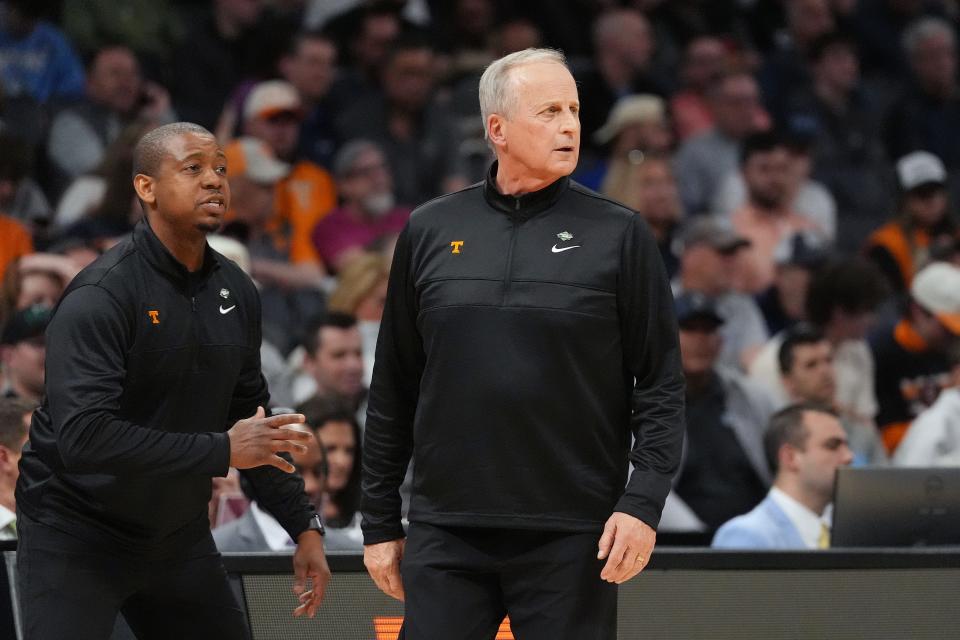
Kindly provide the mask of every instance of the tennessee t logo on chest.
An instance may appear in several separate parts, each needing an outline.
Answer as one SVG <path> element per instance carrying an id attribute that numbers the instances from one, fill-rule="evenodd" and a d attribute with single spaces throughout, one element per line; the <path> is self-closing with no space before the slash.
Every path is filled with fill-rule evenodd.
<path id="1" fill-rule="evenodd" d="M 148 314 L 151 319 L 152 324 L 160 324 L 159 315 L 159 310 L 148 310 Z"/>
<path id="2" fill-rule="evenodd" d="M 451 253 L 456 254 L 460 254 L 462 246 L 464 245 L 464 241 L 460 240 L 456 241 L 449 242 L 452 249 Z"/>

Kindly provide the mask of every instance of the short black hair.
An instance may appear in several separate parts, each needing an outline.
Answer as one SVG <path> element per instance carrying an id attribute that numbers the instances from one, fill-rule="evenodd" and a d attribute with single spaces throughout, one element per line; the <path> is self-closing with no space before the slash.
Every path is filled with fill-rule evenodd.
<path id="1" fill-rule="evenodd" d="M 307 325 L 305 335 L 303 341 L 303 345 L 307 353 L 311 357 L 315 357 L 320 346 L 320 334 L 322 329 L 326 327 L 331 327 L 341 329 L 348 329 L 356 326 L 357 322 L 356 317 L 348 313 L 338 312 L 329 312 L 311 320 Z"/>
<path id="2" fill-rule="evenodd" d="M 814 274 L 807 293 L 806 308 L 808 320 L 818 327 L 825 327 L 832 317 L 834 310 L 838 308 L 849 314 L 870 312 L 875 310 L 885 301 L 889 294 L 889 286 L 884 276 L 873 263 L 861 257 L 834 258 Z"/>
<path id="3" fill-rule="evenodd" d="M 741 166 L 745 166 L 752 156 L 761 153 L 766 153 L 779 148 L 789 149 L 785 136 L 777 132 L 770 131 L 751 134 L 742 142 L 740 150 L 740 162 Z"/>
<path id="4" fill-rule="evenodd" d="M 800 322 L 787 330 L 778 352 L 780 372 L 785 375 L 791 371 L 795 362 L 794 353 L 797 347 L 819 343 L 825 340 L 825 336 L 823 332 L 812 324 L 805 322 Z"/>
<path id="5" fill-rule="evenodd" d="M 185 134 L 196 134 L 214 137 L 210 131 L 200 125 L 189 122 L 176 122 L 161 126 L 146 133 L 135 146 L 133 160 L 133 176 L 140 174 L 151 176 L 155 176 L 164 157 L 168 154 L 167 145 L 169 141 L 175 137 Z"/>
<path id="6" fill-rule="evenodd" d="M 836 417 L 836 413 L 831 409 L 823 404 L 812 402 L 804 402 L 787 406 L 776 413 L 771 417 L 763 439 L 765 455 L 772 474 L 776 475 L 779 469 L 779 451 L 784 444 L 789 444 L 801 450 L 805 448 L 809 434 L 803 420 L 805 413 L 810 412 L 824 413 Z"/>

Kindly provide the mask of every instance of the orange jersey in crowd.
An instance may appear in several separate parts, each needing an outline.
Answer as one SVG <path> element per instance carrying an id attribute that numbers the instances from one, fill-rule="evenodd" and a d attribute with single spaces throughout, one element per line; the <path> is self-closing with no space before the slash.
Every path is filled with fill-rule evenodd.
<path id="1" fill-rule="evenodd" d="M 31 236 L 25 227 L 13 218 L 0 214 L 0 280 L 2 280 L 7 266 L 15 259 L 33 252 L 33 244 Z"/>
<path id="2" fill-rule="evenodd" d="M 337 202 L 336 185 L 331 175 L 317 164 L 305 160 L 295 163 L 289 175 L 276 184 L 276 213 L 268 223 L 267 228 L 272 233 L 277 233 L 284 229 L 289 229 L 289 258 L 292 263 L 322 263 L 311 239 L 311 234 L 316 224 L 334 208 Z"/>

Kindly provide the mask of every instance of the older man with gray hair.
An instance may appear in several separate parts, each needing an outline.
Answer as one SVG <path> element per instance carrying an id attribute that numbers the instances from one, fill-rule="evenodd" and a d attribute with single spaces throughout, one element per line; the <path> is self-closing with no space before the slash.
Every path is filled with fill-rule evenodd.
<path id="1" fill-rule="evenodd" d="M 902 45 L 913 74 L 913 81 L 905 89 L 902 95 L 889 111 L 884 129 L 888 155 L 892 158 L 898 158 L 917 150 L 929 151 L 941 158 L 950 170 L 960 167 L 960 92 L 957 81 L 958 59 L 955 33 L 952 24 L 940 18 L 926 17 L 915 21 L 904 32 Z M 951 191 L 955 197 L 958 193 L 956 181 L 952 180 Z"/>
<path id="2" fill-rule="evenodd" d="M 353 257 L 376 243 L 393 242 L 410 217 L 410 207 L 396 205 L 393 176 L 387 159 L 382 149 L 377 143 L 362 138 L 344 144 L 335 157 L 333 166 L 342 205 L 323 218 L 313 230 L 312 240 L 325 265 L 338 272 Z"/>
<path id="3" fill-rule="evenodd" d="M 480 80 L 480 104 L 487 138 L 497 157 L 484 182 L 424 204 L 415 211 L 397 242 L 371 388 L 364 444 L 362 509 L 366 567 L 382 591 L 405 602 L 405 638 L 491 639 L 506 613 L 518 638 L 610 638 L 616 635 L 617 586 L 634 576 L 649 562 L 663 505 L 679 461 L 683 429 L 683 382 L 671 293 L 654 237 L 639 215 L 570 181 L 581 143 L 577 86 L 559 52 L 530 48 L 491 63 Z M 412 455 L 414 469 L 408 533 L 402 527 L 399 488 Z"/>

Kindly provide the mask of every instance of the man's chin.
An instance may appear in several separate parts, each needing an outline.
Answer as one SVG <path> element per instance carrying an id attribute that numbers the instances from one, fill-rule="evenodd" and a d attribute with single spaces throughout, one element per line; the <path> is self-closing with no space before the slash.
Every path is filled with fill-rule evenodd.
<path id="1" fill-rule="evenodd" d="M 222 222 L 218 220 L 209 220 L 207 221 L 201 221 L 196 224 L 196 228 L 200 231 L 204 233 L 214 233 L 219 232 L 222 226 Z"/>

